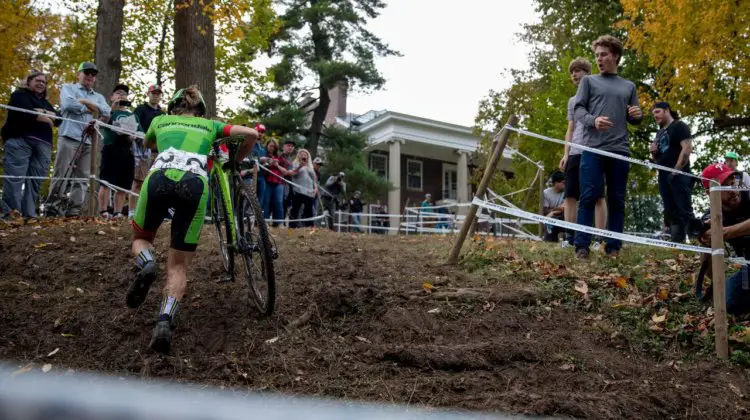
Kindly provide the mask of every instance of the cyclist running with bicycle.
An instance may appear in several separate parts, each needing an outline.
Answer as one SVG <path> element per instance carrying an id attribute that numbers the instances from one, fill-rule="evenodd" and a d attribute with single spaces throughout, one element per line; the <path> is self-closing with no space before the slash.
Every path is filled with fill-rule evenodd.
<path id="1" fill-rule="evenodd" d="M 166 282 L 163 292 L 163 299 L 150 345 L 153 350 L 165 353 L 169 352 L 172 339 L 172 328 L 179 303 L 187 291 L 187 269 L 197 247 L 203 225 L 208 200 L 207 157 L 215 140 L 227 136 L 245 136 L 246 140 L 240 147 L 236 156 L 238 163 L 248 155 L 258 137 L 257 131 L 246 127 L 229 125 L 204 118 L 206 107 L 201 94 L 195 85 L 177 92 L 168 104 L 168 115 L 159 116 L 154 119 L 146 135 L 145 146 L 158 150 L 159 154 L 143 184 L 133 220 L 133 236 L 132 251 L 136 259 L 136 275 L 127 292 L 126 303 L 131 309 L 140 306 L 146 298 L 151 285 L 157 277 L 158 268 L 154 255 L 153 242 L 158 229 L 170 207 L 174 208 L 171 232 L 171 244 L 168 256 Z"/>

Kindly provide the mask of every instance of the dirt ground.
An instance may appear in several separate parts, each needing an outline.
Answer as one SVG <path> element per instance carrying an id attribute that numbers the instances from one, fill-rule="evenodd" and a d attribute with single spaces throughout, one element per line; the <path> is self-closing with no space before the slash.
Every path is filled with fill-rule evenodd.
<path id="1" fill-rule="evenodd" d="M 248 300 L 244 283 L 215 285 L 221 271 L 214 231 L 207 228 L 190 272 L 190 290 L 179 315 L 172 356 L 152 354 L 147 348 L 159 303 L 161 284 L 156 284 L 142 308 L 132 311 L 124 305 L 124 293 L 131 278 L 130 230 L 126 223 L 68 222 L 58 226 L 0 227 L 0 359 L 18 366 L 52 364 L 55 370 L 91 371 L 212 385 L 235 389 L 461 409 L 586 418 L 695 418 L 726 419 L 750 416 L 745 396 L 750 392 L 747 370 L 706 359 L 686 361 L 679 366 L 618 348 L 608 336 L 585 326 L 584 314 L 559 308 L 542 317 L 527 309 L 538 304 L 539 293 L 528 279 L 500 279 L 442 265 L 452 239 L 434 236 L 369 236 L 305 230 L 273 230 L 281 256 L 276 262 L 278 291 L 277 312 L 269 319 L 260 318 Z M 168 235 L 164 225 L 156 242 L 160 265 L 165 263 Z"/>

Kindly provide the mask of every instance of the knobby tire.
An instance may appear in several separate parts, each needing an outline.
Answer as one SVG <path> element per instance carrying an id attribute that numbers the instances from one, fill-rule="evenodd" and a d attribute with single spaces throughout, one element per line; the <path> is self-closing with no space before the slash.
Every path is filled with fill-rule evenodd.
<path id="1" fill-rule="evenodd" d="M 242 182 L 238 182 L 236 186 L 237 198 L 235 202 L 238 218 L 238 225 L 239 237 L 245 238 L 249 243 L 256 243 L 259 249 L 250 253 L 242 252 L 242 259 L 245 267 L 244 274 L 248 285 L 250 301 L 251 299 L 263 316 L 269 316 L 273 313 L 275 306 L 275 275 L 273 263 L 273 250 L 267 226 L 256 195 L 252 189 Z M 252 271 L 257 264 L 252 258 L 256 252 L 260 257 L 259 262 L 261 279 L 256 276 Z M 263 296 L 262 287 L 265 287 L 265 296 Z"/>
<path id="2" fill-rule="evenodd" d="M 232 224 L 225 205 L 218 176 L 214 172 L 211 176 L 210 188 L 212 220 L 216 228 L 219 241 L 220 253 L 224 268 L 231 277 L 234 273 L 234 250 L 229 244 L 231 237 Z"/>

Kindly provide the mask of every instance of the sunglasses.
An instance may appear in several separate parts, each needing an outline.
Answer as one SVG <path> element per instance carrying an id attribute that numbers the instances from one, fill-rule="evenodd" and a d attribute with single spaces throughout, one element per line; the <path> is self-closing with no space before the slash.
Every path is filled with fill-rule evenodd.
<path id="1" fill-rule="evenodd" d="M 98 72 L 93 70 L 84 70 L 83 73 L 87 76 L 97 76 Z"/>

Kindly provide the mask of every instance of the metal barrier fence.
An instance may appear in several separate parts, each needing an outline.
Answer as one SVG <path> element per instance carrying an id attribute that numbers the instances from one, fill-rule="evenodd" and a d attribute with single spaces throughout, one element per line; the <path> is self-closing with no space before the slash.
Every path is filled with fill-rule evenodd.
<path id="1" fill-rule="evenodd" d="M 501 414 L 453 412 L 438 410 L 428 410 L 405 406 L 369 404 L 354 402 L 284 396 L 280 394 L 265 394 L 236 392 L 156 381 L 146 381 L 89 374 L 68 375 L 51 373 L 44 374 L 39 371 L 14 375 L 8 367 L 0 365 L 0 419 L 37 420 L 178 420 L 231 420 L 248 419 L 271 420 L 410 420 L 421 419 L 448 420 L 521 419 L 526 417 Z"/>

